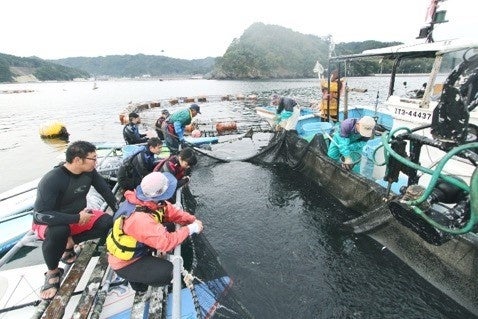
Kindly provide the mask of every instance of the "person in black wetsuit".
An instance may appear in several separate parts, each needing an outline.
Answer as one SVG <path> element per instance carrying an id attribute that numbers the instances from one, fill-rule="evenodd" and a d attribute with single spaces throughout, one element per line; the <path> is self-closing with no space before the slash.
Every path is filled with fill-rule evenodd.
<path id="1" fill-rule="evenodd" d="M 147 139 L 147 134 L 141 134 L 139 133 L 138 124 L 141 123 L 140 117 L 137 113 L 133 112 L 129 114 L 129 123 L 123 127 L 123 136 L 126 143 L 127 144 L 138 144 L 147 142 L 148 138 Z"/>
<path id="2" fill-rule="evenodd" d="M 52 299 L 57 292 L 60 284 L 60 278 L 63 272 L 59 265 L 60 260 L 67 264 L 73 263 L 76 259 L 76 255 L 74 251 L 74 245 L 81 242 L 95 238 L 101 238 L 107 234 L 112 225 L 112 217 L 100 210 L 92 210 L 87 208 L 87 193 L 92 185 L 104 199 L 114 212 L 118 207 L 117 200 L 104 179 L 95 169 L 97 159 L 96 148 L 93 144 L 83 141 L 77 141 L 69 145 L 66 151 L 66 162 L 62 165 L 55 167 L 42 178 L 38 184 L 36 200 L 34 204 L 33 223 L 32 228 L 40 239 L 43 239 L 42 252 L 48 270 L 45 274 L 45 282 L 40 293 L 41 299 Z"/>

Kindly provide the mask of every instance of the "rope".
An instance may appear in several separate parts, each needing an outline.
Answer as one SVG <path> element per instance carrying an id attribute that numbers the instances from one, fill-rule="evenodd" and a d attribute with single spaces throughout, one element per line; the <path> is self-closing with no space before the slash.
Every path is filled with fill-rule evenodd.
<path id="1" fill-rule="evenodd" d="M 207 153 L 190 143 L 186 142 L 183 143 L 192 148 L 195 151 L 201 154 L 211 158 L 220 162 L 226 163 L 230 162 L 229 160 L 220 158 Z M 165 130 L 166 134 L 168 134 L 168 135 L 176 138 L 178 139 L 180 138 L 176 135 L 171 133 L 167 130 Z"/>
<path id="2" fill-rule="evenodd" d="M 184 267 L 184 261 L 182 257 L 183 256 L 177 256 L 173 255 L 168 259 L 172 262 L 176 259 L 180 259 L 181 269 L 181 273 L 183 277 L 183 280 L 187 288 L 190 289 L 197 316 L 197 318 L 202 318 L 201 307 L 193 283 L 194 279 L 199 280 L 197 281 L 203 282 L 198 278 L 194 276 L 193 275 L 191 271 L 191 273 L 187 271 Z"/>

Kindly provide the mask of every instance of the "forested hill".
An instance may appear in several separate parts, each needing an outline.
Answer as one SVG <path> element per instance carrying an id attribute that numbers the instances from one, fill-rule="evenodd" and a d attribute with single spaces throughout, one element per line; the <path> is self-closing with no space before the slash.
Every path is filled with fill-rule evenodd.
<path id="1" fill-rule="evenodd" d="M 95 76 L 126 77 L 140 77 L 145 75 L 154 77 L 165 76 L 187 76 L 204 75 L 211 72 L 215 62 L 215 58 L 211 57 L 203 59 L 189 60 L 172 58 L 164 56 L 159 56 L 138 54 L 136 55 L 114 55 L 102 57 L 75 57 L 56 60 L 51 61 L 66 66 L 84 70 Z"/>
<path id="2" fill-rule="evenodd" d="M 222 79 L 260 79 L 283 78 L 306 78 L 315 77 L 313 69 L 317 60 L 326 67 L 329 54 L 330 38 L 301 34 L 290 29 L 275 25 L 268 25 L 261 23 L 255 23 L 245 30 L 241 37 L 233 40 L 223 56 L 217 58 L 211 57 L 194 60 L 177 59 L 164 56 L 157 56 L 140 54 L 134 55 L 115 55 L 100 57 L 72 57 L 63 59 L 46 61 L 35 57 L 25 58 L 4 54 L 0 54 L 0 82 L 15 82 L 57 80 L 62 81 L 78 78 L 101 77 L 179 77 L 200 76 Z M 339 43 L 335 45 L 334 55 L 359 53 L 365 50 L 395 45 L 399 42 L 391 42 L 365 41 L 363 42 Z M 353 66 L 347 75 L 368 75 L 375 72 L 384 66 L 374 62 L 364 62 Z M 411 69 L 419 73 L 420 69 Z"/>
<path id="3" fill-rule="evenodd" d="M 239 39 L 234 39 L 223 56 L 217 60 L 212 77 L 220 79 L 253 79 L 276 78 L 301 78 L 314 77 L 313 69 L 317 61 L 326 66 L 329 53 L 330 42 L 328 37 L 319 37 L 312 35 L 305 35 L 277 25 L 268 25 L 261 23 L 255 23 L 248 28 Z M 364 41 L 366 42 L 340 43 L 335 46 L 336 55 L 358 53 L 364 50 L 378 48 L 398 44 L 398 42 L 386 43 L 375 41 Z"/>
<path id="4" fill-rule="evenodd" d="M 14 82 L 37 81 L 45 81 L 54 80 L 67 81 L 72 80 L 75 78 L 89 78 L 90 76 L 87 72 L 49 62 L 36 57 L 19 57 L 0 53 L 0 82 Z"/>

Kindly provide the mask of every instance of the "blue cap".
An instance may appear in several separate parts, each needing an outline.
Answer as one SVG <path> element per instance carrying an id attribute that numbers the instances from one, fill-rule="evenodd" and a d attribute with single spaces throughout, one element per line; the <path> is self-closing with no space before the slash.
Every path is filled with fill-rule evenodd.
<path id="1" fill-rule="evenodd" d="M 192 104 L 189 108 L 192 110 L 194 110 L 199 114 L 201 114 L 200 109 L 200 107 L 196 104 Z"/>

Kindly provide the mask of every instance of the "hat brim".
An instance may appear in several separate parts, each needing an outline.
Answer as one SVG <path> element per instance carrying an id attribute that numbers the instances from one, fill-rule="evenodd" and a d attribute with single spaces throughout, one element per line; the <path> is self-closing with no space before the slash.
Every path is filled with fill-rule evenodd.
<path id="1" fill-rule="evenodd" d="M 163 174 L 168 180 L 168 187 L 164 193 L 160 195 L 153 197 L 146 196 L 143 192 L 141 186 L 137 186 L 136 191 L 136 197 L 141 200 L 144 201 L 152 201 L 157 202 L 171 198 L 174 194 L 176 189 L 177 183 L 177 179 L 171 173 L 167 172 L 163 173 Z"/>
<path id="2" fill-rule="evenodd" d="M 372 136 L 373 134 L 373 128 L 367 128 L 359 127 L 359 134 L 363 136 L 363 137 L 367 137 L 367 138 Z"/>

